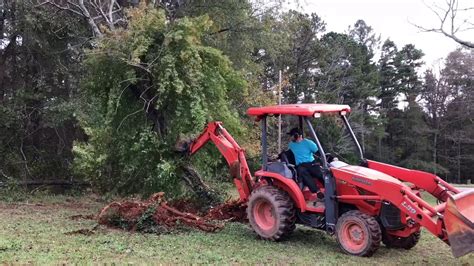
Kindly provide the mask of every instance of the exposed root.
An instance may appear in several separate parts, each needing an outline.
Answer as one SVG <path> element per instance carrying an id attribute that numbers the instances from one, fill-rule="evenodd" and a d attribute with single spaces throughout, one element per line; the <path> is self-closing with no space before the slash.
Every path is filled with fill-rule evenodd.
<path id="1" fill-rule="evenodd" d="M 225 221 L 245 221 L 245 206 L 238 201 L 233 201 L 225 203 L 209 210 L 207 214 L 201 215 L 195 211 L 190 211 L 195 209 L 187 207 L 186 202 L 182 201 L 175 205 L 167 203 L 164 198 L 164 193 L 160 192 L 152 195 L 147 201 L 135 201 L 113 202 L 102 209 L 98 217 L 98 223 L 113 227 L 117 227 L 133 231 L 168 232 L 179 226 L 183 225 L 193 228 L 208 232 L 213 232 L 223 228 Z"/>
<path id="2" fill-rule="evenodd" d="M 246 209 L 247 205 L 238 200 L 232 200 L 234 201 L 229 201 L 209 210 L 207 214 L 204 217 L 205 219 L 212 220 L 230 221 L 241 222 L 247 222 Z"/>

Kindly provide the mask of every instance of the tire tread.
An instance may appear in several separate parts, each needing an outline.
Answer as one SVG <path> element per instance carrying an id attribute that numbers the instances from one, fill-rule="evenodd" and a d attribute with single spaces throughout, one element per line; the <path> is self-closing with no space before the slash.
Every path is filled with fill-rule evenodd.
<path id="1" fill-rule="evenodd" d="M 395 248 L 404 249 L 408 250 L 416 246 L 421 236 L 421 233 L 422 232 L 418 231 L 413 233 L 407 237 L 399 237 L 390 235 L 385 232 L 384 232 L 383 236 L 382 241 L 384 245 L 390 248 Z"/>
<path id="2" fill-rule="evenodd" d="M 295 230 L 296 226 L 296 212 L 293 201 L 286 192 L 275 187 L 267 185 L 259 188 L 252 192 L 250 197 L 248 206 L 247 211 L 248 218 L 251 225 L 255 232 L 263 239 L 275 241 L 278 241 L 287 237 Z M 254 221 L 253 216 L 252 218 L 253 213 L 251 209 L 252 202 L 261 197 L 273 199 L 275 209 L 276 214 L 280 217 L 279 221 L 278 230 L 271 236 L 265 236 L 259 233 L 258 226 Z"/>
<path id="3" fill-rule="evenodd" d="M 380 247 L 380 243 L 382 239 L 382 232 L 379 224 L 375 218 L 358 210 L 353 210 L 345 213 L 339 218 L 338 225 L 340 224 L 339 221 L 347 219 L 361 219 L 366 226 L 368 230 L 369 236 L 370 241 L 368 246 L 362 251 L 356 254 L 351 253 L 344 248 L 338 237 L 337 236 L 337 240 L 338 244 L 343 251 L 348 254 L 353 255 L 368 257 L 372 256 L 378 249 Z M 336 226 L 336 234 L 338 230 L 340 230 L 339 226 Z"/>

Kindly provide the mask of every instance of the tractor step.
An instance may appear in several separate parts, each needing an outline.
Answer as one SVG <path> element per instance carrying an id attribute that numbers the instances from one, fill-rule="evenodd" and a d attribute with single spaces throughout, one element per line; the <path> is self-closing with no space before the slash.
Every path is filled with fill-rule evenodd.
<path id="1" fill-rule="evenodd" d="M 303 213 L 298 210 L 296 213 L 297 215 L 297 222 L 304 225 L 323 230 L 325 230 L 326 224 L 325 218 L 324 215 L 317 214 L 315 213 L 311 213 L 307 212 Z"/>

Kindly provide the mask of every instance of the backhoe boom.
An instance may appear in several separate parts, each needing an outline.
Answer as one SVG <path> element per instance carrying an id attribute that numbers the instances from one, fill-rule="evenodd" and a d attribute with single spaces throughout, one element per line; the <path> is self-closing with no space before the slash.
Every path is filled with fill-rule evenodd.
<path id="1" fill-rule="evenodd" d="M 199 136 L 189 144 L 187 151 L 191 156 L 202 148 L 207 142 L 212 141 L 225 159 L 230 169 L 230 174 L 238 190 L 241 201 L 247 201 L 254 184 L 246 159 L 244 151 L 222 125 L 222 122 L 214 121 L 216 122 L 210 122 Z"/>

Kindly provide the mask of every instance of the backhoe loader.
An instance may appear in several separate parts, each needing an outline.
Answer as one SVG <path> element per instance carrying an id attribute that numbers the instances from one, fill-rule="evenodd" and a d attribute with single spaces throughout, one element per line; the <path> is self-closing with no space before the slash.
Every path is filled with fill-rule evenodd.
<path id="1" fill-rule="evenodd" d="M 474 251 L 474 190 L 462 192 L 436 175 L 422 171 L 412 170 L 384 163 L 366 159 L 359 143 L 349 123 L 348 116 L 352 109 L 347 105 L 321 104 L 292 104 L 249 108 L 247 114 L 256 118 L 261 124 L 262 167 L 252 175 L 247 163 L 244 151 L 223 126 L 222 122 L 210 122 L 200 136 L 180 147 L 189 155 L 194 154 L 208 142 L 213 142 L 228 163 L 231 176 L 240 196 L 240 200 L 247 203 L 247 214 L 251 226 L 258 236 L 263 239 L 277 241 L 289 236 L 295 228 L 296 223 L 326 231 L 329 235 L 334 235 L 339 246 L 345 253 L 358 256 L 372 256 L 382 243 L 388 247 L 409 249 L 414 247 L 419 240 L 422 227 L 452 247 L 453 255 L 457 257 Z M 299 129 L 303 132 L 310 132 L 305 137 L 313 140 L 319 148 L 324 182 L 318 184 L 324 191 L 324 204 L 317 207 L 306 204 L 311 194 L 298 177 L 294 162 L 288 158 L 270 162 L 267 153 L 267 119 L 281 115 L 297 116 L 299 123 Z M 324 116 L 338 116 L 343 122 L 356 147 L 360 160 L 360 165 L 351 165 L 333 158 L 326 153 L 310 121 Z M 421 192 L 429 193 L 437 199 L 439 203 L 434 207 L 422 199 Z"/>

